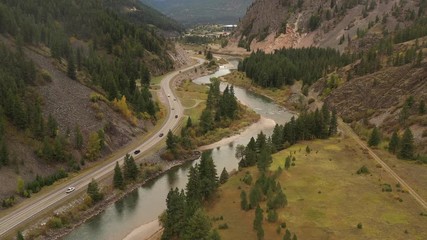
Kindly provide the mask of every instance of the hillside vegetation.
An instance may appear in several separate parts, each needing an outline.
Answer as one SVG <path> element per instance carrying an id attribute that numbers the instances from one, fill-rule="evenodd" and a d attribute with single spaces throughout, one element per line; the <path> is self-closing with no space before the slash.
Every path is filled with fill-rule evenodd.
<path id="1" fill-rule="evenodd" d="M 253 50 L 261 49 L 268 52 L 285 47 L 306 47 L 310 46 L 331 47 L 341 50 L 352 49 L 358 47 L 361 37 L 367 35 L 371 39 L 381 39 L 377 34 L 409 26 L 418 18 L 425 15 L 427 4 L 425 0 L 411 0 L 405 1 L 391 0 L 385 1 L 363 0 L 331 0 L 327 1 L 307 0 L 274 0 L 270 1 L 256 0 L 249 8 L 245 16 L 241 19 L 230 43 L 230 47 L 237 46 Z"/>
<path id="2" fill-rule="evenodd" d="M 17 201 L 16 194 L 27 198 L 44 186 L 66 176 L 68 171 L 77 171 L 112 151 L 121 147 L 153 125 L 161 115 L 148 87 L 151 79 L 151 75 L 168 71 L 174 66 L 168 52 L 174 51 L 172 44 L 157 34 L 156 22 L 147 22 L 135 19 L 133 23 L 121 13 L 119 7 L 129 7 L 132 1 L 120 1 L 113 4 L 109 1 L 88 0 L 56 1 L 33 0 L 29 1 L 6 1 L 0 2 L 0 33 L 2 62 L 0 72 L 1 86 L 0 129 L 1 170 L 0 179 L 3 183 L 0 196 L 3 200 L 3 207 L 10 207 Z M 166 29 L 169 20 L 161 23 Z M 16 190 L 19 183 L 25 187 Z M 158 14 L 153 10 L 151 14 Z"/>

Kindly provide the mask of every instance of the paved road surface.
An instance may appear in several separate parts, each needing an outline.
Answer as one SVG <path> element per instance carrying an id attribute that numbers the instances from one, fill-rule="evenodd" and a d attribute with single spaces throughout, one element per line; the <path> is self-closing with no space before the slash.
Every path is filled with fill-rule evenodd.
<path id="1" fill-rule="evenodd" d="M 88 184 L 92 178 L 97 179 L 112 173 L 117 160 L 121 165 L 123 162 L 124 156 L 121 157 L 111 162 L 107 162 L 103 165 L 94 168 L 77 176 L 49 191 L 41 195 L 36 196 L 23 202 L 22 206 L 0 219 L 0 239 L 1 239 L 9 234 L 12 236 L 18 227 L 30 222 L 45 210 L 57 207 L 77 192 L 82 192 L 86 190 Z M 198 63 L 190 67 L 172 72 L 164 77 L 164 78 L 161 82 L 161 91 L 165 98 L 169 109 L 174 108 L 174 110 L 170 110 L 166 120 L 160 130 L 151 137 L 136 148 L 131 151 L 132 153 L 136 150 L 142 151 L 137 155 L 140 155 L 154 146 L 166 137 L 168 130 L 176 127 L 180 119 L 183 115 L 183 107 L 180 103 L 179 100 L 170 87 L 172 78 L 179 74 L 181 71 L 185 71 L 200 65 L 205 61 L 197 58 Z M 65 191 L 67 186 L 72 186 L 76 188 L 75 192 L 66 195 Z M 163 137 L 159 137 L 159 133 L 163 133 Z M 175 118 L 175 114 L 180 117 Z"/>
<path id="2" fill-rule="evenodd" d="M 427 202 L 415 191 L 401 178 L 383 161 L 358 137 L 348 125 L 341 121 L 339 121 L 340 128 L 347 134 L 355 140 L 362 148 L 367 150 L 369 154 L 373 157 L 376 162 L 381 165 L 383 169 L 389 173 L 392 177 L 396 179 L 398 183 L 402 186 L 402 188 L 409 192 L 414 199 L 424 208 L 427 209 Z"/>

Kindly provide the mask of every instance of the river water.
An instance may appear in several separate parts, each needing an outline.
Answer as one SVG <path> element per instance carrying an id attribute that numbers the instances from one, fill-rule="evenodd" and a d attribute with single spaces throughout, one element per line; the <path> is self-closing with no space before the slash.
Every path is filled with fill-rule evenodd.
<path id="1" fill-rule="evenodd" d="M 89 220 L 64 238 L 70 240 L 97 239 L 110 240 L 122 239 L 135 229 L 154 220 L 163 212 L 166 207 L 165 200 L 169 190 L 176 187 L 183 189 L 187 182 L 187 177 L 190 166 L 200 162 L 197 160 L 174 168 L 132 192 L 121 200 L 113 204 L 100 214 Z M 261 120 L 244 131 L 240 134 L 223 140 L 217 143 L 212 145 L 212 156 L 217 167 L 218 176 L 224 167 L 229 171 L 238 168 L 238 159 L 235 158 L 235 147 L 239 144 L 247 144 L 251 137 L 255 137 L 261 131 L 270 136 L 276 123 L 283 124 L 291 119 L 292 114 L 285 109 L 275 104 L 265 97 L 258 95 L 238 87 L 234 87 L 235 94 L 238 100 L 243 104 L 250 107 L 256 112 L 261 115 Z M 231 61 L 232 65 L 222 66 L 213 74 L 196 79 L 194 82 L 198 84 L 208 84 L 211 77 L 219 77 L 227 74 L 237 65 L 237 61 Z M 226 83 L 221 83 L 221 89 L 225 89 Z"/>

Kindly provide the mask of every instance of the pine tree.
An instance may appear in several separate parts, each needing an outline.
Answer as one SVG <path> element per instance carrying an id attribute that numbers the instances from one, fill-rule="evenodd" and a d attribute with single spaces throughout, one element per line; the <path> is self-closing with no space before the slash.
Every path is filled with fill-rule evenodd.
<path id="1" fill-rule="evenodd" d="M 176 150 L 176 138 L 171 130 L 168 131 L 166 142 L 167 148 L 167 149 L 173 152 Z"/>
<path id="2" fill-rule="evenodd" d="M 241 201 L 240 205 L 242 210 L 246 210 L 245 211 L 249 209 L 248 205 L 247 196 L 246 192 L 243 190 L 242 189 L 240 196 Z"/>
<path id="3" fill-rule="evenodd" d="M 199 173 L 199 166 L 197 163 L 195 166 L 191 166 L 189 171 L 188 180 L 186 187 L 186 192 L 187 202 L 195 203 L 199 203 L 202 201 L 202 197 L 201 188 L 202 187 L 201 182 L 201 177 Z"/>
<path id="4" fill-rule="evenodd" d="M 132 156 L 128 154 L 127 153 L 124 159 L 124 179 L 127 180 L 136 180 L 138 176 L 139 170 Z"/>
<path id="5" fill-rule="evenodd" d="M 113 184 L 114 188 L 123 189 L 124 187 L 124 183 L 123 178 L 122 171 L 117 161 L 116 164 L 114 171 Z"/>
<path id="6" fill-rule="evenodd" d="M 394 131 L 390 140 L 388 147 L 388 151 L 394 154 L 397 152 L 399 144 L 399 137 L 396 131 Z"/>
<path id="7" fill-rule="evenodd" d="M 258 205 L 261 200 L 262 196 L 262 193 L 259 187 L 259 186 L 256 185 L 252 187 L 249 195 L 249 199 L 250 203 L 249 207 L 252 208 L 253 208 L 257 205 Z"/>
<path id="8" fill-rule="evenodd" d="M 214 125 L 213 121 L 212 112 L 208 109 L 206 108 L 202 113 L 200 117 L 200 121 L 199 123 L 203 134 L 208 132 L 208 131 L 212 130 Z"/>
<path id="9" fill-rule="evenodd" d="M 377 146 L 380 142 L 381 141 L 380 136 L 379 129 L 378 131 L 377 127 L 374 127 L 374 128 L 371 134 L 370 138 L 368 142 L 368 144 L 370 147 Z"/>
<path id="10" fill-rule="evenodd" d="M 222 184 L 226 183 L 229 177 L 229 175 L 226 169 L 224 168 L 226 167 L 224 167 L 221 173 L 220 177 L 219 182 Z"/>
<path id="11" fill-rule="evenodd" d="M 414 140 L 413 135 L 410 129 L 408 128 L 407 128 L 404 133 L 401 140 L 401 146 L 399 154 L 399 157 L 403 159 L 413 159 L 414 157 Z"/>
<path id="12" fill-rule="evenodd" d="M 96 179 L 92 179 L 92 180 L 89 184 L 87 189 L 87 193 L 91 198 L 94 202 L 97 202 L 103 199 L 103 194 L 101 193 L 100 192 L 98 184 L 95 180 Z"/>
<path id="13" fill-rule="evenodd" d="M 297 236 L 294 232 L 293 238 L 292 236 L 292 240 L 298 240 Z"/>
<path id="14" fill-rule="evenodd" d="M 181 192 L 176 188 L 175 190 L 171 189 L 167 195 L 166 204 L 166 218 L 163 223 L 164 230 L 162 236 L 162 240 L 176 239 L 179 235 L 181 231 L 185 228 L 185 221 L 183 221 L 185 218 L 185 195 L 181 190 Z"/>
<path id="15" fill-rule="evenodd" d="M 192 122 L 191 117 L 188 117 L 186 125 L 186 128 L 188 128 L 192 127 Z"/>
<path id="16" fill-rule="evenodd" d="M 257 166 L 260 172 L 266 172 L 269 168 L 271 164 L 272 160 L 271 154 L 268 148 L 269 147 L 264 146 L 261 150 L 261 151 L 258 158 Z"/>
<path id="17" fill-rule="evenodd" d="M 199 167 L 199 171 L 201 182 L 201 191 L 204 199 L 210 198 L 217 189 L 218 187 L 218 181 L 217 172 L 210 151 L 207 151 L 202 153 L 201 159 Z"/>
<path id="18" fill-rule="evenodd" d="M 209 234 L 211 228 L 211 224 L 209 218 L 203 211 L 200 207 L 188 221 L 184 229 L 183 228 L 182 238 L 180 239 L 187 240 L 202 239 L 206 239 Z"/>
<path id="19" fill-rule="evenodd" d="M 260 228 L 261 226 L 262 228 L 263 216 L 263 211 L 258 204 L 255 211 L 255 218 L 253 224 L 253 229 L 256 230 Z"/>

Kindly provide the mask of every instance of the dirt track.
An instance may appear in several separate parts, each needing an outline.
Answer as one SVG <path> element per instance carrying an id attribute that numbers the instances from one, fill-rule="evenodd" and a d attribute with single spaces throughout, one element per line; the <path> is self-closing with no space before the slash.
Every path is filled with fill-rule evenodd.
<path id="1" fill-rule="evenodd" d="M 427 202 L 414 190 L 400 177 L 382 160 L 355 134 L 349 126 L 340 120 L 339 123 L 339 128 L 346 134 L 352 138 L 364 149 L 366 149 L 369 154 L 377 163 L 381 165 L 383 169 L 387 172 L 411 195 L 423 208 L 427 209 Z"/>

